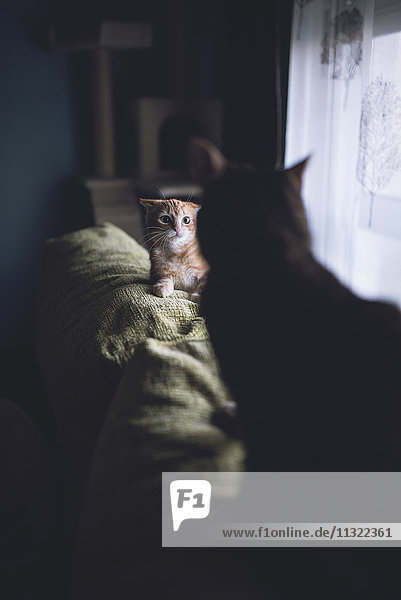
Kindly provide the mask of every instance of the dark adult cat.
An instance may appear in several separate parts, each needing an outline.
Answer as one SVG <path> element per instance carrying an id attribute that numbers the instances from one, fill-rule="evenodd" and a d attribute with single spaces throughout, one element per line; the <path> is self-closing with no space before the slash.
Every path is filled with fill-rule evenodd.
<path id="1" fill-rule="evenodd" d="M 310 236 L 300 194 L 305 161 L 286 171 L 260 170 L 229 164 L 217 149 L 206 140 L 196 140 L 191 146 L 192 167 L 207 184 L 198 225 L 201 248 L 211 267 L 207 286 L 202 296 L 202 306 L 224 377 L 239 405 L 239 420 L 248 454 L 247 469 L 253 471 L 401 471 L 400 418 L 401 390 L 401 312 L 391 304 L 361 300 L 315 259 L 311 250 Z M 256 577 L 264 577 L 277 598 L 351 598 L 397 598 L 399 549 L 391 548 L 362 549 L 342 548 L 279 549 L 257 550 L 248 556 Z"/>
<path id="2" fill-rule="evenodd" d="M 286 171 L 258 171 L 247 167 L 230 165 L 215 147 L 205 140 L 192 143 L 193 162 L 203 178 L 209 180 L 199 219 L 199 236 L 202 250 L 211 267 L 209 282 L 203 296 L 203 308 L 224 376 L 239 404 L 240 417 L 248 452 L 248 466 L 250 470 L 358 471 L 401 470 L 400 421 L 401 389 L 401 312 L 393 305 L 359 299 L 313 257 L 310 244 L 310 237 L 300 192 L 307 160 Z"/>

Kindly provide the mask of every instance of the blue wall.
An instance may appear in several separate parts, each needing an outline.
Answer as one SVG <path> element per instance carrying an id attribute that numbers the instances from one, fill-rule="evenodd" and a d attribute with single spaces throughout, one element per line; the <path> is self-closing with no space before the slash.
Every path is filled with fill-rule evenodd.
<path id="1" fill-rule="evenodd" d="M 12 12 L 2 11 L 0 21 L 0 237 L 1 308 L 0 346 L 30 342 L 33 338 L 33 311 L 36 279 L 40 254 L 44 239 L 62 231 L 60 199 L 60 184 L 79 169 L 79 151 L 76 136 L 76 121 L 74 111 L 72 76 L 69 58 L 64 56 L 45 52 L 36 44 L 31 35 L 32 18 L 40 19 L 41 13 L 45 13 L 45 2 L 17 2 Z"/>

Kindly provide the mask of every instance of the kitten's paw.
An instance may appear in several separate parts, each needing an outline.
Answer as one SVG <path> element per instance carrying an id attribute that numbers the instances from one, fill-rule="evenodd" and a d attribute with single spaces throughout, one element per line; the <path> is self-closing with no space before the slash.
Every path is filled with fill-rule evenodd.
<path id="1" fill-rule="evenodd" d="M 153 286 L 153 293 L 157 296 L 164 298 L 169 296 L 173 293 L 174 289 L 172 282 L 165 282 L 161 283 L 158 283 Z"/>
<path id="2" fill-rule="evenodd" d="M 200 294 L 196 292 L 195 292 L 190 295 L 190 300 L 194 302 L 199 304 L 200 300 Z"/>

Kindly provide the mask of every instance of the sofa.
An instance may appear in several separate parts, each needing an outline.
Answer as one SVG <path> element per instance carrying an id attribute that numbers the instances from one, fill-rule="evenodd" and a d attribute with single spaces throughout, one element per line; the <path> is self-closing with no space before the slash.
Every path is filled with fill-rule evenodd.
<path id="1" fill-rule="evenodd" d="M 73 598 L 131 598 L 176 597 L 178 593 L 190 593 L 194 598 L 222 597 L 222 588 L 234 598 L 252 597 L 248 576 L 237 568 L 227 581 L 227 571 L 221 567 L 224 561 L 232 563 L 232 554 L 218 550 L 161 548 L 161 472 L 166 471 L 241 471 L 244 467 L 244 449 L 240 438 L 220 426 L 217 417 L 231 397 L 222 380 L 205 324 L 198 307 L 184 291 L 176 291 L 169 299 L 156 297 L 149 282 L 150 261 L 147 250 L 116 226 L 106 223 L 50 240 L 45 244 L 40 273 L 37 303 L 37 333 L 38 355 L 54 415 L 56 461 L 59 469 L 62 507 L 63 543 L 68 550 L 66 586 L 66 596 Z M 210 577 L 215 581 L 211 590 Z"/>

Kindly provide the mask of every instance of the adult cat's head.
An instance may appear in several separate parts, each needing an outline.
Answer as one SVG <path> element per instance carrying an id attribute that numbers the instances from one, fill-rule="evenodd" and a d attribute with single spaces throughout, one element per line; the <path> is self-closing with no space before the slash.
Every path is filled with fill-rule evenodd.
<path id="1" fill-rule="evenodd" d="M 307 159 L 287 170 L 262 169 L 258 170 L 246 166 L 230 164 L 212 143 L 203 139 L 194 139 L 190 145 L 190 162 L 193 173 L 204 183 L 205 191 L 199 234 L 203 252 L 212 265 L 222 257 L 230 255 L 237 258 L 252 251 L 269 253 L 276 258 L 280 256 L 294 260 L 310 251 L 310 236 L 303 203 L 300 195 L 303 175 L 307 163 Z M 225 247 L 225 252 L 221 252 L 221 247 Z"/>
<path id="2" fill-rule="evenodd" d="M 196 233 L 196 228 L 197 214 L 201 206 L 190 202 L 173 199 L 141 199 L 140 201 L 146 212 L 146 237 L 150 247 L 160 247 L 172 250 L 182 248 L 195 239 Z"/>

